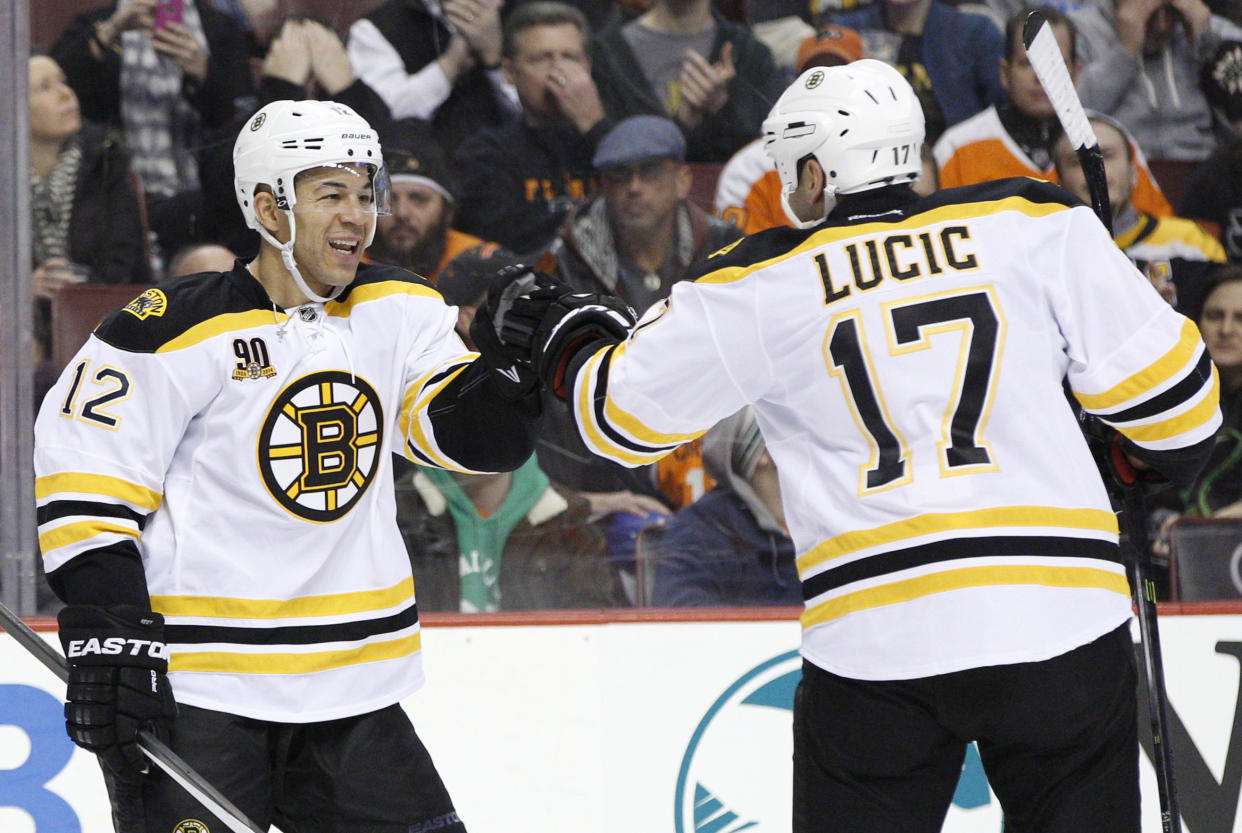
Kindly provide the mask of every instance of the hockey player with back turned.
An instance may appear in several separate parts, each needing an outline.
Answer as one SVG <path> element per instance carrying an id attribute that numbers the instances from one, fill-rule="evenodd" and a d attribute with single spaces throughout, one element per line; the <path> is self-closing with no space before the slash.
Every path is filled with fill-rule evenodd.
<path id="1" fill-rule="evenodd" d="M 629 465 L 648 464 L 746 404 L 752 405 L 777 470 L 803 588 L 803 673 L 794 705 L 794 832 L 932 833 L 941 829 L 969 742 L 975 740 L 1010 833 L 1139 831 L 1138 742 L 1129 591 L 1106 490 L 1061 388 L 1065 378 L 1084 408 L 1121 430 L 1131 455 L 1183 483 L 1199 468 L 1220 422 L 1217 379 L 1194 324 L 1171 309 L 1117 248 L 1098 219 L 1065 190 L 1033 179 L 1008 179 L 918 197 L 908 185 L 919 173 L 924 118 L 909 83 L 886 64 L 866 59 L 842 67 L 809 69 L 781 96 L 764 125 L 765 144 L 782 180 L 786 210 L 799 227 L 763 231 L 715 254 L 627 333 L 625 312 L 527 273 L 495 291 L 476 320 L 475 342 L 498 357 L 524 357 L 567 400 L 585 442 L 598 453 Z"/>
<path id="2" fill-rule="evenodd" d="M 273 823 L 286 833 L 464 833 L 448 793 L 399 702 L 422 684 L 420 628 L 408 555 L 395 522 L 391 453 L 398 450 L 419 464 L 475 472 L 513 470 L 532 455 L 538 403 L 534 373 L 500 374 L 466 349 L 454 331 L 457 315 L 430 285 L 395 267 L 358 265 L 387 203 L 387 180 L 375 131 L 349 108 L 329 101 L 278 101 L 263 107 L 241 130 L 234 149 L 237 200 L 263 244 L 255 261 L 162 283 L 104 321 L 50 392 L 37 419 L 35 457 L 40 543 L 52 586 L 68 605 L 58 617 L 70 670 L 66 711 L 69 736 L 102 760 L 117 830 L 123 833 L 198 833 L 224 828 L 163 773 L 146 771 L 134 737 L 142 726 L 161 731 L 172 749 L 264 829 Z"/>

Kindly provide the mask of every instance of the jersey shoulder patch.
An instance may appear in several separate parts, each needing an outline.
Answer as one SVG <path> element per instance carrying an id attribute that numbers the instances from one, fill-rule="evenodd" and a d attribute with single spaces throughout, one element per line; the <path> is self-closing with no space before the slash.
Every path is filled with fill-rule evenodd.
<path id="1" fill-rule="evenodd" d="M 140 294 L 122 308 L 109 314 L 94 332 L 96 336 L 112 346 L 132 352 L 154 352 L 190 329 L 217 316 L 261 308 L 262 288 L 247 272 L 244 277 L 254 286 L 240 285 L 234 272 L 205 272 L 166 280 Z"/>

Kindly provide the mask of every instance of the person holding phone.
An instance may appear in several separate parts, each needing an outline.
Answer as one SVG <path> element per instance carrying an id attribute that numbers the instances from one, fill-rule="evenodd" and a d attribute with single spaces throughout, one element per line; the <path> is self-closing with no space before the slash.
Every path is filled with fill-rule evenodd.
<path id="1" fill-rule="evenodd" d="M 157 233 L 166 256 L 191 240 L 199 181 L 197 149 L 213 141 L 212 132 L 228 126 L 239 103 L 253 94 L 245 35 L 237 23 L 202 0 L 115 0 L 106 7 L 76 15 L 53 45 L 49 54 L 60 65 L 82 105 L 84 118 L 121 130 L 146 191 L 151 226 Z"/>

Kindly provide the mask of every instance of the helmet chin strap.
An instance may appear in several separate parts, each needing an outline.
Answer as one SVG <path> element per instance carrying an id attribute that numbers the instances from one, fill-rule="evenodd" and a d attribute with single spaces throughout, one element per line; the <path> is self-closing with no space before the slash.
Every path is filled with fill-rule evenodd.
<path id="1" fill-rule="evenodd" d="M 262 238 L 280 251 L 283 264 L 289 272 L 300 291 L 308 298 L 319 303 L 325 303 L 334 299 L 341 294 L 345 287 L 335 287 L 333 292 L 327 296 L 322 296 L 312 291 L 301 275 L 293 255 L 293 250 L 296 238 L 296 224 L 291 210 L 284 211 L 289 218 L 290 238 L 286 243 L 282 244 L 265 228 L 260 224 L 257 230 Z"/>
<path id="2" fill-rule="evenodd" d="M 788 220 L 797 229 L 808 229 L 818 225 L 824 221 L 835 205 L 837 192 L 834 186 L 828 185 L 823 191 L 824 209 L 821 216 L 805 221 L 798 218 L 789 203 L 789 192 L 784 189 L 781 190 L 780 199 L 782 208 Z"/>

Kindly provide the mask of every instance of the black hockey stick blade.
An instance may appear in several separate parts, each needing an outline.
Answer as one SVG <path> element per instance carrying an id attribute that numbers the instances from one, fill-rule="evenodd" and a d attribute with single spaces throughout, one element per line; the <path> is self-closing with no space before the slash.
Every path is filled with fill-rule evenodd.
<path id="1" fill-rule="evenodd" d="M 148 731 L 140 731 L 139 746 L 143 753 L 215 815 L 232 833 L 266 833 L 160 740 Z M 4 604 L 0 601 L 0 626 L 63 682 L 68 680 L 68 664 L 64 657 L 33 631 L 26 623 Z"/>
<path id="2" fill-rule="evenodd" d="M 1023 39 L 1031 65 L 1056 113 L 1066 135 L 1075 150 L 1087 181 L 1093 210 L 1111 234 L 1112 230 L 1111 206 L 1109 202 L 1106 177 L 1098 141 L 1075 89 L 1059 45 L 1045 16 L 1038 10 L 1027 15 L 1023 31 Z"/>

